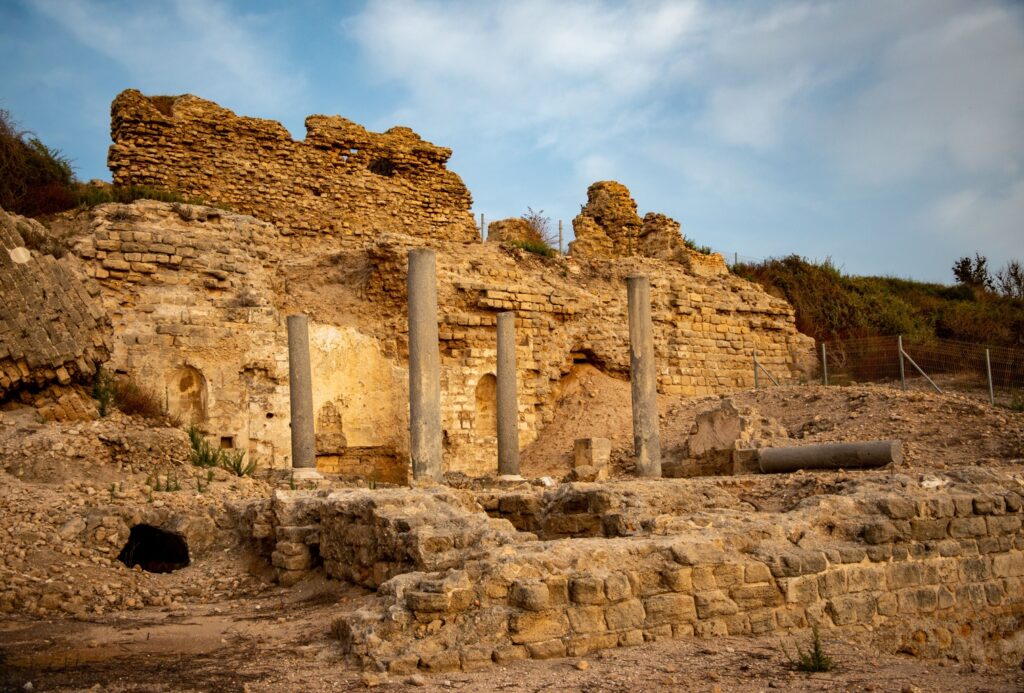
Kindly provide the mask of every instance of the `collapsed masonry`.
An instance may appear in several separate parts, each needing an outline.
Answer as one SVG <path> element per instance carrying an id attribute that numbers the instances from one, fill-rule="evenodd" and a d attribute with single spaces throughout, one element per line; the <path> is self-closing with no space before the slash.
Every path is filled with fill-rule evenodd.
<path id="1" fill-rule="evenodd" d="M 97 366 L 108 358 L 110 347 L 110 321 L 97 299 L 99 288 L 95 282 L 82 278 L 74 257 L 57 257 L 29 249 L 27 241 L 45 241 L 49 234 L 38 222 L 7 213 L 0 209 L 0 401 L 15 399 L 36 405 L 46 419 L 64 420 L 90 417 L 95 409 L 88 395 L 83 395 L 79 386 L 90 383 Z"/>

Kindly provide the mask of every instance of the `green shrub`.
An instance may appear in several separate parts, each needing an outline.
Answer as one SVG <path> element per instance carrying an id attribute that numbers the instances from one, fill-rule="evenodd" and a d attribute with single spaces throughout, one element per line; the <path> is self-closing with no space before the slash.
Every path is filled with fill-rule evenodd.
<path id="1" fill-rule="evenodd" d="M 257 466 L 256 461 L 244 462 L 245 452 L 241 450 L 233 450 L 214 447 L 196 424 L 192 424 L 186 430 L 191 444 L 190 459 L 194 466 L 210 470 L 207 477 L 208 483 L 212 480 L 212 469 L 218 467 L 226 470 L 239 477 L 252 475 Z"/>
<path id="2" fill-rule="evenodd" d="M 732 270 L 738 275 L 760 284 L 770 293 L 787 300 L 796 310 L 796 328 L 820 341 L 865 337 L 903 335 L 910 338 L 925 339 L 937 337 L 975 343 L 1009 346 L 1024 345 L 1024 301 L 999 295 L 963 284 L 952 286 L 887 277 L 860 277 L 843 275 L 828 260 L 816 264 L 794 255 L 751 264 L 738 263 Z"/>
<path id="3" fill-rule="evenodd" d="M 252 460 L 246 464 L 243 460 L 246 453 L 242 450 L 219 450 L 222 454 L 220 462 L 221 467 L 238 477 L 251 476 L 256 467 L 256 462 Z"/>
<path id="4" fill-rule="evenodd" d="M 818 629 L 815 625 L 813 632 L 810 651 L 804 652 L 797 644 L 797 658 L 793 660 L 784 649 L 783 651 L 790 663 L 796 670 L 810 673 L 827 672 L 835 668 L 835 661 L 824 652 Z"/>
<path id="5" fill-rule="evenodd" d="M 545 257 L 552 257 L 557 254 L 557 250 L 543 241 L 529 240 L 512 240 L 507 243 L 511 246 L 520 248 L 528 252 Z"/>
<path id="6" fill-rule="evenodd" d="M 221 455 L 220 449 L 213 447 L 196 424 L 192 424 L 186 430 L 191 443 L 190 460 L 193 465 L 202 468 L 213 468 L 220 465 Z"/>
<path id="7" fill-rule="evenodd" d="M 8 111 L 0 109 L 0 206 L 9 211 L 27 216 L 34 216 L 59 212 L 75 206 L 70 190 L 74 177 L 70 161 L 57 150 L 49 147 L 29 132 L 20 130 Z"/>

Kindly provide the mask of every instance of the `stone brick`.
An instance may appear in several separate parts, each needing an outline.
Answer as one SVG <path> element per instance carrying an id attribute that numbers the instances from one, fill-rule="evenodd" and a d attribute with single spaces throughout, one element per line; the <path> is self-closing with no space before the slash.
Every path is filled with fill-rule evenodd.
<path id="1" fill-rule="evenodd" d="M 630 599 L 607 607 L 605 611 L 605 618 L 609 630 L 618 630 L 638 628 L 643 625 L 645 618 L 645 612 L 642 602 L 638 599 Z"/>
<path id="2" fill-rule="evenodd" d="M 587 634 L 601 632 L 607 629 L 603 608 L 599 606 L 583 606 L 566 609 L 570 625 L 574 633 L 581 634 Z"/>
<path id="3" fill-rule="evenodd" d="M 927 541 L 938 540 L 946 538 L 949 522 L 945 517 L 939 519 L 915 519 L 911 520 L 911 538 L 916 541 Z"/>
<path id="4" fill-rule="evenodd" d="M 526 644 L 531 658 L 538 659 L 547 659 L 565 657 L 567 651 L 565 642 L 560 639 L 552 639 L 550 640 Z"/>
<path id="5" fill-rule="evenodd" d="M 546 612 L 530 612 L 515 614 L 510 617 L 509 628 L 513 644 L 524 644 L 538 642 L 566 636 L 569 629 L 569 622 L 565 612 L 561 611 L 548 611 Z"/>
<path id="6" fill-rule="evenodd" d="M 838 597 L 829 600 L 827 604 L 827 611 L 836 625 L 846 625 L 854 623 L 861 623 L 870 622 L 875 612 L 876 600 L 874 596 L 866 594 L 857 594 Z"/>
<path id="7" fill-rule="evenodd" d="M 984 536 L 987 531 L 986 521 L 984 517 L 973 516 L 969 517 L 959 517 L 951 521 L 949 527 L 949 533 L 952 538 L 966 538 Z"/>
<path id="8" fill-rule="evenodd" d="M 696 619 L 695 602 L 693 596 L 678 594 L 665 594 L 650 597 L 644 600 L 645 620 L 645 627 L 649 628 L 669 624 L 673 624 Z"/>
<path id="9" fill-rule="evenodd" d="M 569 582 L 569 593 L 572 602 L 579 604 L 602 604 L 607 601 L 604 588 L 604 581 L 600 578 L 589 576 L 577 576 L 571 578 Z"/>
<path id="10" fill-rule="evenodd" d="M 818 578 L 818 591 L 822 598 L 828 598 L 838 596 L 847 592 L 847 575 L 845 571 L 839 570 L 830 570 L 821 574 Z"/>
<path id="11" fill-rule="evenodd" d="M 632 587 L 629 579 L 627 575 L 622 573 L 615 573 L 605 578 L 604 583 L 605 595 L 609 602 L 618 602 L 633 597 L 633 592 Z"/>
<path id="12" fill-rule="evenodd" d="M 783 603 L 782 595 L 774 583 L 764 583 L 760 584 L 746 584 L 735 587 L 728 594 L 741 610 L 748 610 L 779 605 Z"/>
<path id="13" fill-rule="evenodd" d="M 685 567 L 679 568 L 667 568 L 661 571 L 662 583 L 665 588 L 671 591 L 691 594 L 693 590 L 692 577 L 692 568 Z"/>
<path id="14" fill-rule="evenodd" d="M 1024 576 L 1024 552 L 1014 552 L 993 556 L 992 561 L 992 575 L 999 577 L 1013 577 Z M 977 579 L 983 579 L 987 576 L 979 571 Z"/>
<path id="15" fill-rule="evenodd" d="M 739 611 L 738 605 L 720 590 L 709 590 L 711 591 L 698 592 L 695 596 L 696 609 L 699 619 L 706 619 L 734 614 Z"/>
<path id="16" fill-rule="evenodd" d="M 543 611 L 549 608 L 549 590 L 547 584 L 539 581 L 522 581 L 518 580 L 513 582 L 511 589 L 510 600 L 513 605 L 529 611 Z"/>

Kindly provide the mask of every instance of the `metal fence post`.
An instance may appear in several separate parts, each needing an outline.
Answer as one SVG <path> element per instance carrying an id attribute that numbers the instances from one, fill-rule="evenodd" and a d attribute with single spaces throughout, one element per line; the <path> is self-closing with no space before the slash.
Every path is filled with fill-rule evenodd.
<path id="1" fill-rule="evenodd" d="M 754 388 L 758 390 L 759 384 L 758 361 L 757 362 L 756 350 L 753 354 L 754 382 Z"/>
<path id="2" fill-rule="evenodd" d="M 828 370 L 827 361 L 826 344 L 823 342 L 821 345 L 822 371 L 823 385 L 828 386 Z"/>
<path id="3" fill-rule="evenodd" d="M 905 371 L 904 364 L 904 352 L 902 342 L 902 335 L 898 335 L 899 370 L 901 385 L 901 389 L 905 391 L 906 389 Z"/>
<path id="4" fill-rule="evenodd" d="M 988 387 L 989 393 L 990 405 L 994 406 L 994 391 L 991 367 L 990 351 L 987 347 L 985 350 L 986 367 Z"/>
<path id="5" fill-rule="evenodd" d="M 738 251 L 734 251 L 734 268 L 737 264 L 738 266 Z"/>
<path id="6" fill-rule="evenodd" d="M 559 254 L 563 256 L 563 221 L 559 219 L 558 224 L 558 234 Z"/>

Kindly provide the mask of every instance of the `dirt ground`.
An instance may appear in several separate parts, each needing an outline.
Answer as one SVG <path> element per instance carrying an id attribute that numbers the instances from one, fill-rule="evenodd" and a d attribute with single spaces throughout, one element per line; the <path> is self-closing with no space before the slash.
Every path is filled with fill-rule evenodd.
<path id="1" fill-rule="evenodd" d="M 317 577 L 286 590 L 271 583 L 267 564 L 239 542 L 231 524 L 240 503 L 266 496 L 281 479 L 240 479 L 219 473 L 214 479 L 189 467 L 185 434 L 121 418 L 75 424 L 38 424 L 23 412 L 0 412 L 0 691 L 326 691 L 373 687 L 379 690 L 554 691 L 692 690 L 697 691 L 835 690 L 854 691 L 1024 691 L 1024 671 L 1017 667 L 989 667 L 881 653 L 853 637 L 822 633 L 825 650 L 838 664 L 832 673 L 805 674 L 794 671 L 787 656 L 809 643 L 779 636 L 664 641 L 577 658 L 519 662 L 478 672 L 388 677 L 360 672 L 344 660 L 330 631 L 333 620 L 353 607 L 362 590 Z M 751 406 L 784 426 L 792 442 L 902 438 L 905 470 L 928 471 L 966 465 L 1020 469 L 1024 459 L 1024 415 L 966 397 L 870 386 L 831 387 L 805 386 L 740 392 L 730 396 L 738 406 Z M 524 454 L 523 475 L 562 477 L 569 471 L 572 439 L 591 436 L 611 437 L 620 475 L 628 467 L 631 427 L 628 384 L 585 366 L 566 390 L 554 420 Z M 115 559 L 124 529 L 109 519 L 134 513 L 204 515 L 208 524 L 190 530 L 206 544 L 188 567 L 164 575 L 128 569 Z M 679 454 L 697 412 L 719 405 L 720 398 L 665 398 L 661 400 L 663 449 L 667 456 Z M 75 517 L 91 518 L 87 524 L 75 525 Z M 167 491 L 169 477 L 178 488 Z"/>
<path id="2" fill-rule="evenodd" d="M 149 608 L 136 612 L 108 616 L 95 622 L 10 620 L 0 623 L 0 691 L 245 691 L 250 693 L 294 690 L 329 691 L 370 688 L 379 690 L 548 691 L 768 691 L 1018 691 L 1024 690 L 1024 670 L 982 667 L 896 655 L 882 655 L 851 640 L 822 636 L 824 650 L 835 660 L 835 669 L 827 673 L 796 672 L 788 659 L 810 643 L 780 637 L 695 639 L 649 643 L 641 647 L 612 650 L 582 658 L 518 662 L 478 672 L 404 676 L 366 675 L 346 665 L 328 634 L 332 618 L 344 607 L 345 593 L 337 587 L 318 582 L 298 591 L 276 590 L 255 599 L 232 600 L 180 610 Z"/>

